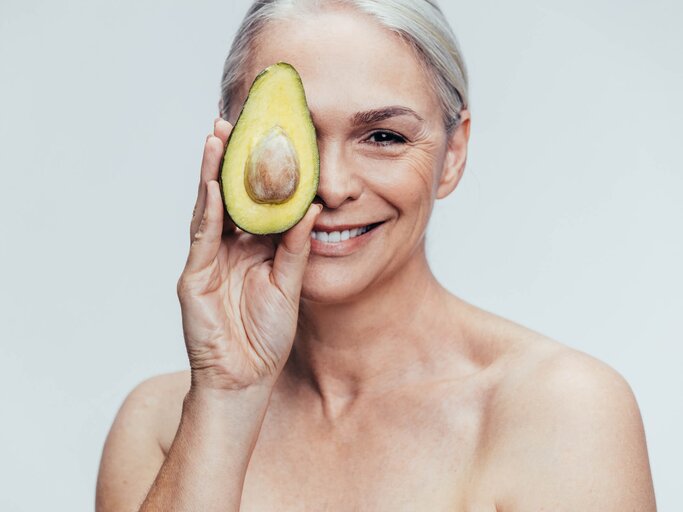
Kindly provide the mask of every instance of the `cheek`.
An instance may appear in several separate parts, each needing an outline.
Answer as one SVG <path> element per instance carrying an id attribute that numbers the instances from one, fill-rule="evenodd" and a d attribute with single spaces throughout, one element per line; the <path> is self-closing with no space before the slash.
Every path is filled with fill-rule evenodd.
<path id="1" fill-rule="evenodd" d="M 415 211 L 429 211 L 434 198 L 436 170 L 436 160 L 433 148 L 422 148 L 412 147 L 407 150 L 404 155 L 394 158 L 366 160 L 363 165 L 366 182 L 373 193 L 377 194 L 404 214 L 415 215 Z"/>

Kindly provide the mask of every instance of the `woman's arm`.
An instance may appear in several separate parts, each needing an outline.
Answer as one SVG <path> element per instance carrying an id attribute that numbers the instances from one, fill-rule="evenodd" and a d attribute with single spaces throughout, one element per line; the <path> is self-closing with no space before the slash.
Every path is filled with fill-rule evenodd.
<path id="1" fill-rule="evenodd" d="M 239 510 L 245 474 L 266 410 L 271 390 L 267 387 L 255 386 L 241 391 L 218 392 L 210 390 L 190 390 L 184 401 L 180 425 L 167 457 L 156 478 L 139 512 L 163 510 L 168 512 L 193 510 L 230 512 Z"/>
<path id="2" fill-rule="evenodd" d="M 272 389 L 290 353 L 297 325 L 300 291 L 310 249 L 311 231 L 322 206 L 312 206 L 298 223 L 280 236 L 256 236 L 240 230 L 226 217 L 218 177 L 226 143 L 232 126 L 219 118 L 205 143 L 197 200 L 190 226 L 190 246 L 188 258 L 177 285 L 182 317 L 183 333 L 191 371 L 190 389 L 185 398 L 179 427 L 169 452 L 140 510 L 164 510 L 238 511 L 246 469 L 262 423 Z M 105 451 L 97 489 L 103 489 L 102 501 L 98 495 L 98 512 L 121 510 L 117 503 L 132 503 L 126 496 L 126 470 L 131 469 L 129 478 L 148 482 L 152 464 L 146 457 L 159 458 L 144 427 L 165 411 L 163 407 L 153 411 L 124 406 L 124 414 L 114 422 L 112 448 Z M 145 448 L 137 453 L 131 451 L 126 441 Z M 136 493 L 141 484 L 135 481 Z M 130 413 L 134 421 L 125 418 Z"/>
<path id="3" fill-rule="evenodd" d="M 108 436 L 103 453 L 97 487 L 96 512 L 111 512 L 147 510 L 191 510 L 197 507 L 202 510 L 239 510 L 239 504 L 246 468 L 263 420 L 270 393 L 267 388 L 251 388 L 238 392 L 218 393 L 192 390 L 185 394 L 179 426 L 175 408 L 179 399 L 187 390 L 185 381 L 179 386 L 179 374 L 167 374 L 148 379 L 140 384 L 129 394 L 119 411 Z M 171 428 L 177 427 L 175 437 L 166 457 L 161 448 L 162 432 L 170 427 L 165 423 L 171 423 Z"/>

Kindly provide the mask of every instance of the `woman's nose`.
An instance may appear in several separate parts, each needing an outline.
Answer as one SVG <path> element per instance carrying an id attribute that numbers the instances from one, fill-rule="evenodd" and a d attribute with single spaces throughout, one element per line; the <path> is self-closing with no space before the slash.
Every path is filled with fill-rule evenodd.
<path id="1" fill-rule="evenodd" d="M 316 199 L 321 201 L 327 208 L 339 208 L 345 201 L 357 199 L 361 191 L 361 183 L 344 154 L 343 148 L 336 144 L 323 144 L 319 142 L 320 170 L 319 182 Z"/>

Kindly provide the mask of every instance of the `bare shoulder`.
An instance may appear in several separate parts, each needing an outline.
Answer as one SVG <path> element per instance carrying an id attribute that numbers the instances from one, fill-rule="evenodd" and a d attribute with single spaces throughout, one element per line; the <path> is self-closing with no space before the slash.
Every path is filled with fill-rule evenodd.
<path id="1" fill-rule="evenodd" d="M 150 426 L 156 434 L 160 446 L 165 456 L 175 436 L 181 417 L 183 401 L 190 387 L 190 370 L 180 371 L 162 374 L 151 377 L 141 382 L 129 395 L 126 401 L 131 402 L 129 407 L 145 411 L 151 424 Z"/>
<path id="2" fill-rule="evenodd" d="M 109 432 L 103 449 L 97 481 L 96 500 L 96 511 L 101 512 L 120 510 L 137 509 L 144 499 L 160 468 L 179 424 L 183 399 L 189 388 L 189 371 L 181 371 L 155 376 L 142 381 L 129 392 L 118 411 Z"/>
<path id="3" fill-rule="evenodd" d="M 622 375 L 605 363 L 589 355 L 517 326 L 510 331 L 521 339 L 502 373 L 491 399 L 486 427 L 484 456 L 493 478 L 498 484 L 499 510 L 507 512 L 520 510 L 582 510 L 586 511 L 627 510 L 655 511 L 655 506 L 650 469 L 641 415 L 632 389 Z"/>
<path id="4" fill-rule="evenodd" d="M 503 375 L 496 394 L 495 411 L 509 419 L 518 416 L 530 407 L 541 407 L 545 415 L 582 411 L 582 417 L 586 418 L 599 412 L 603 415 L 619 415 L 621 420 L 626 413 L 633 421 L 640 416 L 633 392 L 629 384 L 621 374 L 607 364 L 587 354 L 548 339 L 536 337 L 528 343 Z"/>
<path id="5" fill-rule="evenodd" d="M 190 374 L 189 370 L 184 370 L 175 372 L 165 373 L 150 377 L 142 381 L 134 387 L 128 395 L 127 400 L 140 401 L 147 406 L 157 407 L 162 406 L 170 400 L 177 398 L 180 394 L 184 395 L 189 390 L 190 382 Z"/>

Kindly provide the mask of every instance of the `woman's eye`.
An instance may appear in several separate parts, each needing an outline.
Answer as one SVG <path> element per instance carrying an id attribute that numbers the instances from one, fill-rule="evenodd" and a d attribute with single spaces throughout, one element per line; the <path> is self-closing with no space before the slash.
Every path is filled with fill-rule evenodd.
<path id="1" fill-rule="evenodd" d="M 369 136 L 367 140 L 371 143 L 382 146 L 392 144 L 402 144 L 406 142 L 404 138 L 397 134 L 391 132 L 383 131 L 378 131 L 373 133 Z"/>

